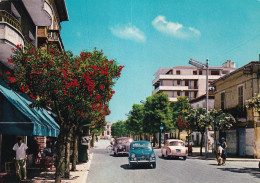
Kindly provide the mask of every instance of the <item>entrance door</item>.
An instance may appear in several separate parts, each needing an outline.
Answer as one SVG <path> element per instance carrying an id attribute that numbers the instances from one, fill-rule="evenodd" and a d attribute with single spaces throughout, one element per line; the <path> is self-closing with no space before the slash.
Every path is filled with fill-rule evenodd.
<path id="1" fill-rule="evenodd" d="M 244 156 L 246 155 L 245 150 L 246 150 L 245 141 L 245 128 L 239 128 L 238 131 L 238 155 L 240 156 Z"/>

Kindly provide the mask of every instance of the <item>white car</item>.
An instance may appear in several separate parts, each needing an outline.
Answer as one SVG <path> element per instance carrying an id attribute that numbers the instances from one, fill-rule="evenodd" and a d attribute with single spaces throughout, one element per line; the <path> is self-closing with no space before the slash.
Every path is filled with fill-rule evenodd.
<path id="1" fill-rule="evenodd" d="M 185 160 L 186 160 L 188 153 L 188 151 L 186 147 L 185 146 L 183 141 L 178 139 L 169 139 L 167 140 L 166 141 L 164 147 L 161 148 L 162 157 L 171 158 L 171 157 L 175 157 L 177 158 L 182 157 L 184 161 Z"/>

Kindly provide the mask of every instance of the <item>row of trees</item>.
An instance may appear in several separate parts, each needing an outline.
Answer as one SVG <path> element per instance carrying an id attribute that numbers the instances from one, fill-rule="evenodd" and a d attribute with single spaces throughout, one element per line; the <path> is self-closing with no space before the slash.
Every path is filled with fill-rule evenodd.
<path id="1" fill-rule="evenodd" d="M 123 66 L 121 66 L 114 60 L 109 60 L 103 55 L 102 51 L 95 50 L 91 52 L 87 51 L 82 51 L 79 56 L 75 56 L 70 52 L 63 52 L 52 46 L 48 48 L 32 48 L 34 47 L 22 48 L 18 45 L 9 61 L 14 64 L 14 71 L 5 73 L 9 76 L 10 87 L 19 92 L 28 94 L 32 101 L 31 107 L 44 108 L 50 109 L 57 115 L 55 119 L 60 126 L 60 132 L 58 138 L 56 177 L 56 182 L 61 182 L 61 172 L 63 159 L 62 155 L 64 151 L 66 160 L 65 169 L 65 177 L 69 179 L 70 167 L 69 169 L 70 159 L 70 146 L 72 135 L 74 139 L 73 163 L 72 170 L 76 170 L 78 142 L 79 134 L 84 128 L 88 128 L 93 133 L 99 133 L 103 128 L 106 123 L 104 117 L 110 113 L 108 104 L 114 93 L 112 87 L 120 76 Z"/>
<path id="2" fill-rule="evenodd" d="M 216 131 L 230 128 L 235 121 L 234 117 L 232 115 L 222 112 L 222 110 L 218 110 L 212 109 L 207 112 L 205 108 L 192 108 L 187 98 L 185 97 L 178 97 L 178 100 L 175 102 L 169 102 L 167 94 L 162 93 L 150 95 L 143 104 L 134 104 L 130 113 L 126 121 L 119 121 L 112 124 L 112 136 L 139 135 L 141 139 L 144 134 L 149 134 L 154 136 L 154 142 L 155 140 L 155 134 L 161 132 L 160 127 L 161 125 L 163 128 L 163 132 L 168 133 L 166 132 L 178 131 L 178 138 L 180 138 L 180 132 L 185 129 L 188 133 L 189 136 L 191 132 L 196 131 L 200 132 L 202 134 L 201 138 L 201 155 L 202 153 L 202 141 L 206 128 L 210 128 Z M 159 144 L 161 139 L 159 136 Z M 216 135 L 215 137 L 215 143 L 216 141 Z"/>

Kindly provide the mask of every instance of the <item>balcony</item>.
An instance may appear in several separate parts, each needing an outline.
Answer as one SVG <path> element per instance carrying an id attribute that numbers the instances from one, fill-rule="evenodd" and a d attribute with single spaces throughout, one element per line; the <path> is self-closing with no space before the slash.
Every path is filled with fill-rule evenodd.
<path id="1" fill-rule="evenodd" d="M 158 87 L 151 93 L 155 94 L 153 93 L 158 93 L 160 91 L 165 91 L 169 90 L 167 91 L 182 90 L 189 90 L 188 87 L 189 86 L 160 86 Z"/>
<path id="2" fill-rule="evenodd" d="M 16 47 L 16 45 L 18 45 L 22 44 L 23 47 L 24 45 L 24 38 L 22 34 L 22 30 L 21 25 L 17 19 L 9 13 L 7 11 L 1 10 L 0 13 L 0 62 L 4 64 L 6 66 L 11 69 L 13 68 L 13 64 L 12 64 L 7 61 L 7 57 L 8 59 L 12 53 L 12 48 Z"/>
<path id="3" fill-rule="evenodd" d="M 63 50 L 64 48 L 63 44 L 61 39 L 59 30 L 55 29 L 49 29 L 46 27 L 38 27 L 37 36 L 40 39 L 39 42 L 49 44 L 56 44 L 59 49 Z"/>
<path id="4" fill-rule="evenodd" d="M 35 25 L 40 26 L 51 26 L 52 22 L 53 11 L 49 3 L 45 0 L 22 0 L 23 3 L 30 15 L 32 19 L 35 24 Z"/>

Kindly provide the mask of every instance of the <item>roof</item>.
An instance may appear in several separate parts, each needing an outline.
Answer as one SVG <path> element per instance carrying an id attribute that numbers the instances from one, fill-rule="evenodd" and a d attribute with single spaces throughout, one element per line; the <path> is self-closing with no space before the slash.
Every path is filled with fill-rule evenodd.
<path id="1" fill-rule="evenodd" d="M 206 99 L 206 94 L 205 94 L 203 95 L 202 95 L 189 101 L 190 104 L 197 103 L 195 102 L 201 101 Z M 213 99 L 214 101 L 214 95 L 210 95 L 208 96 L 209 98 L 207 99 Z"/>
<path id="2" fill-rule="evenodd" d="M 48 113 L 45 109 L 39 108 L 32 108 L 29 106 L 32 102 L 26 94 L 19 94 L 14 91 L 9 87 L 7 87 L 6 83 L 0 78 L 0 91 L 3 95 L 5 97 L 1 104 L 2 105 L 2 109 L 0 117 L 0 134 L 20 135 L 29 136 L 33 135 L 42 136 L 53 136 L 57 137 L 59 133 L 59 125 L 55 121 Z"/>
<path id="3" fill-rule="evenodd" d="M 55 3 L 57 8 L 58 14 L 59 12 L 60 21 L 68 21 L 69 19 L 66 5 L 65 0 L 55 0 Z"/>
<path id="4" fill-rule="evenodd" d="M 221 80 L 223 80 L 228 77 L 236 73 L 246 69 L 247 68 L 256 66 L 260 66 L 260 61 L 252 61 L 247 64 L 237 69 L 232 72 L 221 77 L 215 80 L 211 83 L 213 85 L 217 82 Z"/>

